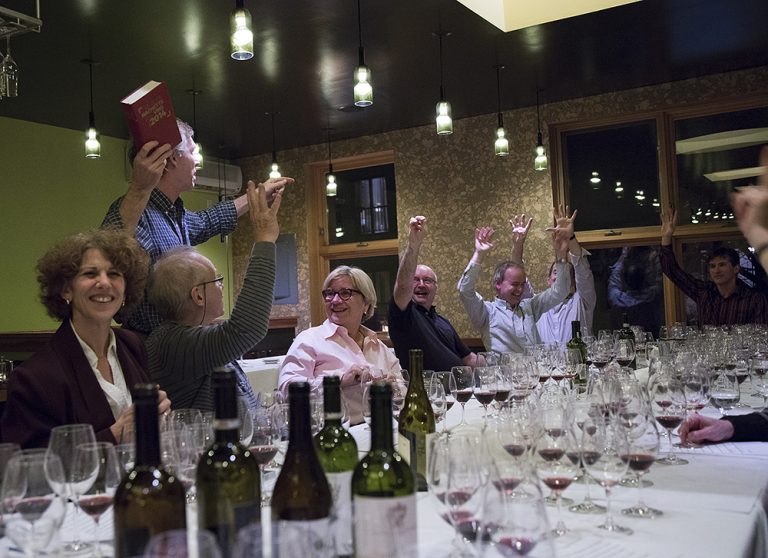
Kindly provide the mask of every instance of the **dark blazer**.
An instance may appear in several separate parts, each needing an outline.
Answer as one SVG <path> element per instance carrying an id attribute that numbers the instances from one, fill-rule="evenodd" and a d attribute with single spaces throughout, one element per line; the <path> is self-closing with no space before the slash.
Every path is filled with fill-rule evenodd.
<path id="1" fill-rule="evenodd" d="M 59 328 L 48 345 L 14 369 L 9 380 L 7 401 L 5 411 L 0 422 L 0 436 L 3 442 L 15 442 L 26 448 L 47 446 L 51 429 L 56 426 L 77 423 L 89 423 L 93 425 L 97 440 L 116 442 L 109 428 L 115 421 L 112 411 L 91 367 L 67 320 Z M 149 382 L 147 354 L 142 341 L 134 332 L 115 328 L 117 353 L 128 388 L 132 389 L 135 383 Z"/>

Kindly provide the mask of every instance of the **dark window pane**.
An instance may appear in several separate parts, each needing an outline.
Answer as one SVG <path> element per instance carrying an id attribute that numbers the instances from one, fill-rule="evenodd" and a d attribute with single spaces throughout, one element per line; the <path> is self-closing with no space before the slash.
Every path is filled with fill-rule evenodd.
<path id="1" fill-rule="evenodd" d="M 381 325 L 387 323 L 389 301 L 392 295 L 399 262 L 399 258 L 396 254 L 389 256 L 377 256 L 357 258 L 334 259 L 330 261 L 330 270 L 342 265 L 346 265 L 361 268 L 371 277 L 377 294 L 377 304 L 373 317 L 362 324 L 375 331 L 381 331 Z"/>
<path id="2" fill-rule="evenodd" d="M 612 127 L 565 132 L 563 136 L 566 197 L 571 208 L 580 210 L 576 225 L 579 230 L 612 229 L 637 226 L 658 225 L 659 178 L 657 151 L 657 134 L 655 121 L 644 121 Z"/>
<path id="3" fill-rule="evenodd" d="M 593 322 L 593 333 L 597 334 L 602 329 L 617 329 L 621 326 L 622 316 L 625 312 L 631 325 L 638 325 L 658 336 L 659 329 L 664 321 L 664 306 L 662 274 L 658 254 L 660 249 L 656 246 L 635 246 L 620 248 L 591 249 L 590 264 L 594 275 L 597 301 Z"/>
<path id="4" fill-rule="evenodd" d="M 753 261 L 747 242 L 743 239 L 738 240 L 707 242 L 687 242 L 683 244 L 681 267 L 696 278 L 704 280 L 709 280 L 708 265 L 708 259 L 716 248 L 723 247 L 736 249 L 739 254 L 741 271 L 739 277 L 749 286 L 754 286 L 768 294 L 766 286 L 766 275 L 762 268 Z M 685 306 L 686 322 L 690 324 L 697 324 L 697 304 L 685 295 Z"/>
<path id="5" fill-rule="evenodd" d="M 677 178 L 679 197 L 679 223 L 734 222 L 728 196 L 734 188 L 755 183 L 758 170 L 749 170 L 758 167 L 759 152 L 762 145 L 768 141 L 768 107 L 751 109 L 675 121 L 675 139 Z"/>
<path id="6" fill-rule="evenodd" d="M 349 170 L 336 173 L 337 185 L 337 196 L 327 197 L 329 241 L 331 245 L 397 238 L 396 201 L 396 190 L 393 164 Z"/>

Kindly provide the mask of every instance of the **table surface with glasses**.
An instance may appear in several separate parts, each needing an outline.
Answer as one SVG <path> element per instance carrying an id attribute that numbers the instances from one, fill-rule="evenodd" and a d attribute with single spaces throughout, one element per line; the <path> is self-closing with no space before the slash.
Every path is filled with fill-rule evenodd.
<path id="1" fill-rule="evenodd" d="M 614 489 L 613 506 L 616 522 L 632 528 L 633 535 L 610 533 L 596 528 L 605 516 L 574 514 L 564 508 L 563 519 L 570 532 L 553 542 L 557 556 L 571 558 L 606 558 L 616 556 L 628 558 L 658 557 L 749 557 L 768 556 L 768 521 L 763 507 L 768 501 L 766 490 L 768 486 L 768 443 L 742 443 L 717 444 L 693 448 L 676 448 L 677 453 L 690 463 L 674 467 L 655 463 L 644 478 L 653 482 L 653 486 L 643 488 L 644 499 L 648 505 L 663 511 L 663 516 L 653 519 L 637 519 L 623 516 L 619 511 L 637 502 L 637 490 L 619 486 Z M 418 493 L 418 525 L 419 555 L 423 557 L 448 556 L 453 550 L 454 529 L 440 517 L 434 497 L 428 493 Z M 84 540 L 94 539 L 95 531 L 92 520 L 84 514 L 67 513 L 63 526 L 50 547 L 55 549 L 78 532 Z M 482 427 L 482 408 L 473 397 L 466 405 L 466 421 L 471 426 Z M 113 529 L 112 514 L 110 509 L 101 520 L 98 537 L 105 542 L 111 542 Z M 585 486 L 577 481 L 563 495 L 579 503 L 585 495 Z M 353 426 L 353 433 L 362 450 L 369 442 L 369 432 L 364 425 Z M 461 406 L 457 404 L 447 413 L 447 428 L 455 428 L 461 418 Z M 0 556 L 22 556 L 5 537 L 0 540 Z M 593 500 L 600 504 L 605 504 L 603 489 L 592 482 L 590 489 Z M 188 525 L 192 534 L 196 527 L 195 503 L 188 506 Z M 741 400 L 760 409 L 763 399 L 745 395 Z M 550 526 L 556 523 L 555 507 L 547 507 Z M 718 417 L 718 411 L 707 406 L 701 414 Z M 663 437 L 659 455 L 664 455 L 668 449 L 668 442 Z M 269 508 L 263 508 L 263 522 L 269 522 Z M 102 546 L 105 555 L 111 555 L 111 546 L 107 544 Z M 534 548 L 528 556 L 541 556 L 541 549 Z M 501 556 L 491 548 L 486 551 L 485 556 Z M 747 394 L 752 391 L 748 382 L 742 391 Z M 750 412 L 749 409 L 737 409 L 733 413 Z M 438 422 L 438 431 L 444 426 Z"/>

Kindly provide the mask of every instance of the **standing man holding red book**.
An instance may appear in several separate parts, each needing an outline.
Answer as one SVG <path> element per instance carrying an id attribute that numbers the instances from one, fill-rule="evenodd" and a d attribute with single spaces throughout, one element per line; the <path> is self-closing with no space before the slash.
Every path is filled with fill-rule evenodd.
<path id="1" fill-rule="evenodd" d="M 135 145 L 131 150 L 130 156 L 133 166 L 132 179 L 126 194 L 113 202 L 101 226 L 122 229 L 134 233 L 137 241 L 150 254 L 153 265 L 161 255 L 172 248 L 183 245 L 196 246 L 219 234 L 229 234 L 235 229 L 238 217 L 248 211 L 247 195 L 242 195 L 233 200 L 225 200 L 207 209 L 197 212 L 185 210 L 180 194 L 194 188 L 196 171 L 195 156 L 196 145 L 193 139 L 193 131 L 190 125 L 177 119 L 180 134 L 182 139 L 179 145 L 172 147 L 168 144 L 158 145 L 158 141 L 149 141 L 137 151 Z M 129 316 L 120 316 L 125 327 L 146 335 L 162 321 L 157 312 L 145 299 Z M 270 203 L 277 191 L 282 191 L 285 186 L 294 182 L 293 178 L 283 177 L 278 179 L 269 179 L 265 184 Z"/>

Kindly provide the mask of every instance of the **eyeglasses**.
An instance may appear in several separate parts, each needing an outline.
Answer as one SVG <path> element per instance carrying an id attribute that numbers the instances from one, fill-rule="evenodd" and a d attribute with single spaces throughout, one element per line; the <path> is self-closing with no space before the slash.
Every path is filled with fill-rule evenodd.
<path id="1" fill-rule="evenodd" d="M 357 293 L 362 295 L 361 290 L 344 288 L 337 291 L 330 289 L 323 290 L 321 294 L 323 295 L 324 300 L 329 302 L 333 300 L 337 294 L 341 300 L 346 301 L 351 298 L 353 294 Z"/>
<path id="2" fill-rule="evenodd" d="M 414 277 L 413 279 L 413 283 L 416 284 L 423 283 L 428 286 L 431 286 L 436 284 L 436 280 L 435 280 L 431 278 L 426 278 Z"/>
<path id="3" fill-rule="evenodd" d="M 216 283 L 219 287 L 223 287 L 223 283 L 224 279 L 223 275 L 217 275 L 214 279 L 196 284 L 195 286 L 204 286 L 211 283 Z"/>

